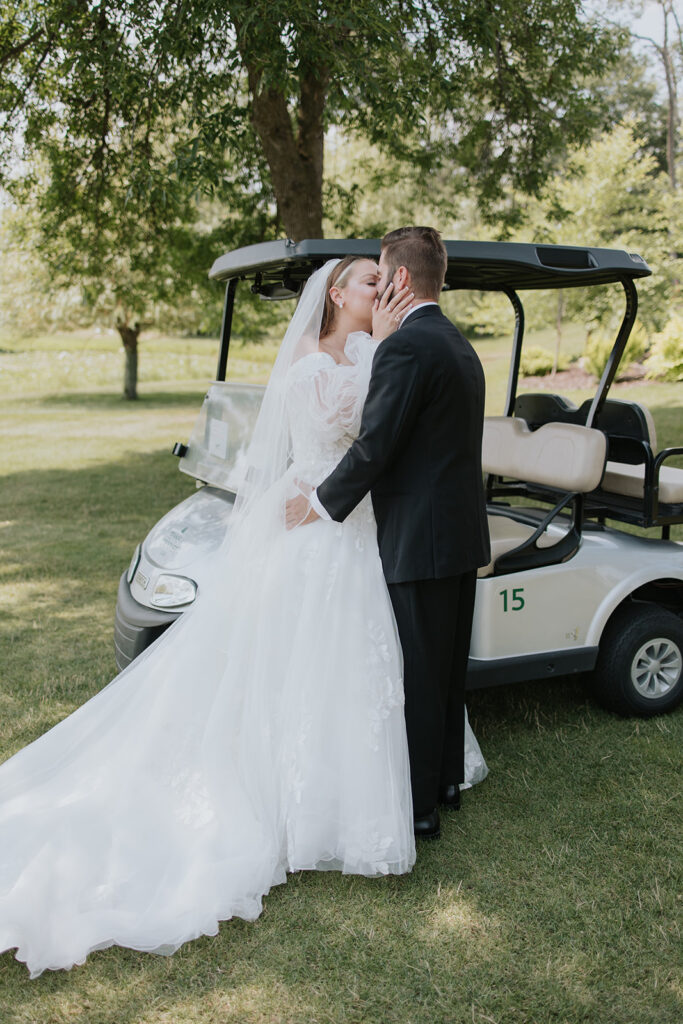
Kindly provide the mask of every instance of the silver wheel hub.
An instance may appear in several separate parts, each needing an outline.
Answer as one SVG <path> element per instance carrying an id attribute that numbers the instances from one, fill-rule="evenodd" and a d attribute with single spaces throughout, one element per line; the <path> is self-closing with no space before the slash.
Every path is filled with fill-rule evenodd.
<path id="1" fill-rule="evenodd" d="M 683 656 L 677 644 L 671 639 L 662 637 L 652 639 L 643 644 L 634 657 L 631 669 L 631 680 L 638 693 L 648 699 L 660 698 L 669 692 L 680 679 L 683 666 Z"/>

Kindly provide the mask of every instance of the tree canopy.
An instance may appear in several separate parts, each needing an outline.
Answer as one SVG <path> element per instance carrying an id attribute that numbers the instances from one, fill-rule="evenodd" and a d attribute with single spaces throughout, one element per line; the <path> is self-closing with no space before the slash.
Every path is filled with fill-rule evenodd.
<path id="1" fill-rule="evenodd" d="M 424 171 L 446 163 L 460 173 L 459 188 L 474 190 L 484 208 L 499 199 L 508 185 L 528 192 L 537 189 L 555 155 L 572 141 L 586 141 L 600 114 L 583 84 L 586 75 L 606 69 L 615 52 L 614 35 L 585 19 L 580 0 L 457 0 L 389 0 L 380 6 L 347 0 L 161 0 L 120 0 L 84 5 L 75 0 L 3 0 L 0 36 L 1 106 L 5 152 L 18 144 L 47 153 L 59 174 L 65 147 L 83 175 L 100 183 L 107 174 L 120 176 L 132 190 L 144 190 L 155 202 L 161 186 L 149 173 L 152 136 L 164 126 L 176 132 L 165 169 L 205 189 L 234 191 L 236 178 L 276 203 L 281 228 L 293 238 L 321 235 L 323 215 L 323 144 L 325 129 L 333 124 L 349 126 L 386 151 Z"/>
<path id="2" fill-rule="evenodd" d="M 380 7 L 347 0 L 142 0 L 0 0 L 0 181 L 27 215 L 13 219 L 13 245 L 22 231 L 40 251 L 51 288 L 78 284 L 86 306 L 115 318 L 131 361 L 135 361 L 140 327 L 163 313 L 167 327 L 180 307 L 195 324 L 215 319 L 217 297 L 207 287 L 205 272 L 219 251 L 285 234 L 296 239 L 332 231 L 378 235 L 396 219 L 428 218 L 475 235 L 552 238 L 643 247 L 645 258 L 665 261 L 678 247 L 680 201 L 675 186 L 674 89 L 662 92 L 631 51 L 626 31 L 588 18 L 580 0 L 391 0 Z M 668 68 L 678 75 L 680 38 L 671 31 Z M 673 189 L 667 199 L 657 169 L 666 168 Z M 626 122 L 622 135 L 599 136 Z M 248 321 L 256 326 L 265 314 L 251 312 Z M 668 66 L 654 47 L 664 74 Z M 590 208 L 589 193 L 601 198 Z"/>

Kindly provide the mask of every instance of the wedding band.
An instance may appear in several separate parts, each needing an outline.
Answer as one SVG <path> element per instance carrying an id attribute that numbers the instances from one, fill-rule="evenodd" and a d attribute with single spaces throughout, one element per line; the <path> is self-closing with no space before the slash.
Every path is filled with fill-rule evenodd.
<path id="1" fill-rule="evenodd" d="M 396 314 L 394 318 L 396 322 L 400 322 L 401 317 L 400 314 Z"/>

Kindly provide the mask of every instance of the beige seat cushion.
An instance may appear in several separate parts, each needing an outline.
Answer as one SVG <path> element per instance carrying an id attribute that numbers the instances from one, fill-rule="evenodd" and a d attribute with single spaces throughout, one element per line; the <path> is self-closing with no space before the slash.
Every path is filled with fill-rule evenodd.
<path id="1" fill-rule="evenodd" d="M 601 487 L 603 491 L 617 494 L 642 500 L 644 492 L 644 465 L 630 465 L 609 461 L 607 465 Z M 659 479 L 659 501 L 666 504 L 672 504 L 683 503 L 683 469 L 663 466 L 660 470 Z"/>
<path id="2" fill-rule="evenodd" d="M 521 523 L 502 515 L 489 515 L 488 520 L 491 548 L 491 559 L 489 563 L 478 570 L 477 577 L 483 577 L 491 575 L 496 560 L 504 553 L 512 550 L 527 540 L 534 533 L 535 527 Z M 549 547 L 559 538 L 550 536 L 546 530 L 537 541 L 538 547 Z"/>
<path id="3" fill-rule="evenodd" d="M 523 419 L 508 417 L 486 417 L 484 425 L 482 459 L 484 472 L 572 492 L 587 493 L 597 487 L 603 475 L 606 453 L 606 437 L 597 429 L 571 424 L 559 423 L 547 423 L 532 432 Z"/>

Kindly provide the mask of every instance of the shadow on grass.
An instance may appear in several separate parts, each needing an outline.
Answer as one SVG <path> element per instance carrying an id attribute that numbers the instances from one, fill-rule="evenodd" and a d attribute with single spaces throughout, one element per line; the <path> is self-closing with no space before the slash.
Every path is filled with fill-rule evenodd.
<path id="1" fill-rule="evenodd" d="M 177 462 L 165 450 L 131 455 L 77 469 L 34 470 L 9 474 L 3 478 L 3 523 L 0 529 L 0 591 L 5 609 L 0 624 L 0 636 L 3 640 L 3 686 L 6 691 L 41 685 L 51 678 L 68 679 L 70 672 L 81 677 L 77 695 L 83 697 L 82 678 L 89 664 L 99 664 L 97 649 L 106 630 L 108 650 L 112 641 L 113 618 L 119 577 L 129 562 L 134 549 L 162 515 L 193 492 L 193 480 L 178 472 Z"/>
<path id="2" fill-rule="evenodd" d="M 195 401 L 198 413 L 209 382 L 188 382 L 186 391 L 146 391 L 141 389 L 137 400 L 131 401 L 125 399 L 121 393 L 109 390 L 71 391 L 56 393 L 33 394 L 12 399 L 15 403 L 22 402 L 29 406 L 88 408 L 105 410 L 120 409 L 133 411 L 150 408 L 176 407 L 190 405 Z"/>

